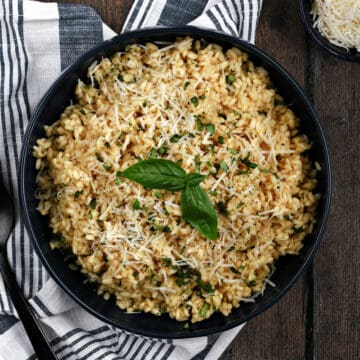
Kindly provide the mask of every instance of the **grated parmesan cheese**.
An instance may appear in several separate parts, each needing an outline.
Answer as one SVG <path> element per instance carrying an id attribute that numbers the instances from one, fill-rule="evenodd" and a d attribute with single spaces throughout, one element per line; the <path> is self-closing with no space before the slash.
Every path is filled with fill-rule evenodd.
<path id="1" fill-rule="evenodd" d="M 360 51 L 360 0 L 314 0 L 312 7 L 312 13 L 314 21 L 314 25 L 319 31 L 321 35 L 328 39 L 330 43 L 348 50 L 354 48 Z"/>

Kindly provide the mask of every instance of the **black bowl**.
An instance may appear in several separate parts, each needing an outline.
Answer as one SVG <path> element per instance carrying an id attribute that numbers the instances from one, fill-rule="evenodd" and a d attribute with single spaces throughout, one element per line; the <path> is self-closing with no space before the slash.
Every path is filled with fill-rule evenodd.
<path id="1" fill-rule="evenodd" d="M 300 0 L 300 11 L 303 22 L 306 29 L 315 43 L 321 48 L 336 57 L 342 60 L 353 62 L 360 63 L 360 52 L 353 48 L 348 50 L 344 48 L 335 45 L 331 43 L 324 37 L 320 33 L 313 25 L 313 18 L 311 14 L 311 9 L 313 0 Z"/>
<path id="2" fill-rule="evenodd" d="M 245 322 L 264 311 L 280 299 L 303 272 L 313 257 L 324 231 L 330 205 L 331 183 L 329 155 L 323 132 L 316 114 L 311 104 L 300 87 L 288 73 L 270 57 L 255 47 L 237 38 L 220 33 L 191 27 L 181 27 L 177 28 L 156 28 L 136 31 L 120 35 L 99 45 L 82 56 L 62 73 L 47 92 L 34 112 L 27 129 L 24 139 L 21 156 L 19 188 L 23 218 L 35 249 L 46 269 L 64 291 L 84 308 L 100 319 L 116 327 L 147 336 L 169 338 L 181 338 L 207 335 L 226 330 Z M 322 169 L 318 177 L 318 192 L 322 194 L 317 213 L 317 221 L 312 235 L 307 237 L 299 255 L 282 257 L 276 264 L 277 269 L 272 278 L 277 287 L 268 287 L 262 296 L 258 297 L 254 303 L 244 303 L 227 317 L 217 313 L 205 321 L 191 325 L 190 329 L 183 329 L 183 322 L 178 322 L 165 315 L 158 317 L 145 313 L 127 314 L 117 307 L 114 300 L 105 301 L 102 297 L 97 295 L 95 285 L 85 284 L 83 275 L 67 268 L 62 254 L 49 248 L 49 241 L 51 234 L 47 218 L 40 215 L 36 209 L 38 202 L 34 195 L 37 189 L 36 180 L 35 160 L 31 153 L 36 140 L 44 136 L 43 126 L 54 122 L 68 105 L 78 79 L 86 77 L 87 68 L 96 60 L 122 50 L 129 44 L 151 41 L 174 41 L 176 37 L 183 37 L 187 35 L 210 42 L 215 42 L 226 48 L 235 46 L 248 53 L 256 65 L 261 65 L 268 70 L 273 82 L 286 101 L 300 118 L 302 131 L 307 134 L 313 144 L 310 156 L 318 161 Z"/>

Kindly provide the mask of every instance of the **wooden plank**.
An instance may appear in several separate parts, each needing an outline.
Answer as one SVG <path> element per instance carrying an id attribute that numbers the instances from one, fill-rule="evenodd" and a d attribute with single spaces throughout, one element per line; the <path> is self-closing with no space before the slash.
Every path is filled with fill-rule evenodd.
<path id="1" fill-rule="evenodd" d="M 304 275 L 279 303 L 248 323 L 221 358 L 223 360 L 233 360 L 237 359 L 248 360 L 266 360 L 305 359 L 305 342 L 306 305 L 307 301 L 306 288 L 306 278 Z M 257 34 L 256 45 L 264 50 L 288 70 L 291 74 L 301 85 L 305 87 L 305 72 L 307 65 L 305 34 L 301 21 L 297 1 L 277 0 L 264 1 Z"/>
<path id="2" fill-rule="evenodd" d="M 360 268 L 359 264 L 360 254 L 359 240 L 360 228 L 360 144 L 359 140 L 360 130 L 360 102 L 359 98 L 360 82 L 360 64 L 352 64 L 340 61 L 316 48 L 314 52 L 315 64 L 314 70 L 315 76 L 314 89 L 315 104 L 326 132 L 328 142 L 330 146 L 333 169 L 333 185 L 332 212 L 329 221 L 326 234 L 315 260 L 314 267 L 315 292 L 314 309 L 315 340 L 314 351 L 316 359 L 360 359 L 360 348 L 358 344 L 360 337 L 360 304 L 359 300 L 360 294 Z"/>

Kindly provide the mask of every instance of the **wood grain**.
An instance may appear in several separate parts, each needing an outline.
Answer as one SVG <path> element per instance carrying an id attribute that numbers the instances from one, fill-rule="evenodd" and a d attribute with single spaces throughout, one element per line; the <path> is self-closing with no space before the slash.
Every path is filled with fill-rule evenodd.
<path id="1" fill-rule="evenodd" d="M 314 85 L 315 104 L 326 132 L 328 142 L 330 147 L 333 169 L 333 187 L 332 210 L 327 233 L 322 243 L 314 263 L 315 296 L 314 301 L 315 356 L 319 359 L 360 359 L 360 348 L 358 344 L 360 337 L 360 283 L 360 268 L 359 264 L 360 254 L 359 242 L 360 226 L 360 145 L 359 139 L 360 131 L 360 100 L 359 96 L 360 84 L 360 64 L 350 64 L 330 58 L 321 51 L 316 48 L 314 60 Z"/>
<path id="2" fill-rule="evenodd" d="M 358 237 L 360 233 L 360 143 L 358 139 L 360 132 L 360 102 L 359 98 L 360 82 L 360 65 L 346 63 L 338 61 L 320 51 L 308 40 L 300 19 L 298 1 L 280 0 L 264 1 L 257 34 L 257 45 L 282 64 L 306 90 L 308 94 L 314 101 L 326 133 L 332 156 L 334 185 L 332 211 L 326 233 L 313 266 L 297 283 L 278 304 L 248 323 L 221 358 L 223 360 L 266 360 L 283 360 L 304 359 L 308 360 L 359 359 L 360 319 L 360 274 Z M 119 32 L 132 4 L 133 0 L 62 0 L 58 1 L 91 5 L 110 27 Z"/>

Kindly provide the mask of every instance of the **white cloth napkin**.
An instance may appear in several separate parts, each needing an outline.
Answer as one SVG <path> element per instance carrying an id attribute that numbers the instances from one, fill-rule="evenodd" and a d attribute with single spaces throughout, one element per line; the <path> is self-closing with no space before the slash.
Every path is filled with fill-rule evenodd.
<path id="1" fill-rule="evenodd" d="M 100 321 L 75 304 L 48 276 L 34 252 L 19 215 L 17 175 L 22 138 L 32 111 L 46 90 L 63 69 L 84 52 L 105 39 L 110 38 L 116 34 L 103 23 L 95 11 L 86 6 L 15 0 L 0 0 L 0 174 L 16 204 L 17 222 L 8 244 L 8 256 L 23 291 L 40 318 L 59 359 L 182 359 L 217 359 L 240 330 L 241 326 L 220 334 L 183 340 L 167 340 L 147 338 L 116 329 Z M 224 31 L 253 43 L 262 0 L 136 0 L 125 23 L 123 31 L 152 26 L 190 24 Z M 0 359 L 8 360 L 35 359 L 32 348 L 0 277 Z"/>

